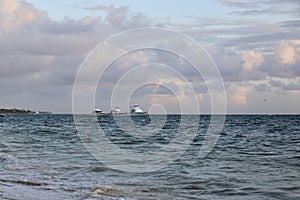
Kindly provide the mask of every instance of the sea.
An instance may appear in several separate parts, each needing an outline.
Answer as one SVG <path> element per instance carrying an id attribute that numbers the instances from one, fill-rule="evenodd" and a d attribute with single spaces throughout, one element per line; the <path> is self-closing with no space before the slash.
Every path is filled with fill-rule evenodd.
<path id="1" fill-rule="evenodd" d="M 170 199 L 250 199 L 287 199 L 300 199 L 300 115 L 231 115 L 223 116 L 225 121 L 220 132 L 209 132 L 212 115 L 152 115 L 147 119 L 133 119 L 129 116 L 117 117 L 99 117 L 84 115 L 73 116 L 60 114 L 40 115 L 27 115 L 9 114 L 0 119 L 0 199 L 19 200 L 35 199 L 64 200 L 76 199 L 81 200 L 94 200 L 98 199 L 109 200 Z M 198 156 L 209 134 L 215 135 L 213 144 L 205 156 Z M 96 118 L 98 129 L 90 128 L 91 123 Z M 176 143 L 180 144 L 182 138 L 186 138 L 184 145 L 171 145 Z M 183 137 L 176 140 L 178 135 Z M 124 156 L 124 151 L 129 156 Z"/>

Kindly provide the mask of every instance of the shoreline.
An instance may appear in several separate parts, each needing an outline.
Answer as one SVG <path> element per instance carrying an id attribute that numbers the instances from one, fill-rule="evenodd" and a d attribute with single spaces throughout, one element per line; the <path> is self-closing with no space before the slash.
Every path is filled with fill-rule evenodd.
<path id="1" fill-rule="evenodd" d="M 19 109 L 15 108 L 11 109 L 1 108 L 0 110 L 0 114 L 52 114 L 51 112 L 45 111 L 32 111 L 28 109 Z"/>

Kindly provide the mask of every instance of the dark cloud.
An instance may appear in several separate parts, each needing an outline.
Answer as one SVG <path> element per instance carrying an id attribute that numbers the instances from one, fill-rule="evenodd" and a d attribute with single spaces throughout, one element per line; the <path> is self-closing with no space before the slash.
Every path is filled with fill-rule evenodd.
<path id="1" fill-rule="evenodd" d="M 269 88 L 267 84 L 258 84 L 260 85 L 255 85 L 255 87 L 254 87 L 256 91 L 261 91 L 259 92 L 264 91 L 270 90 L 269 89 Z"/>
<path id="2" fill-rule="evenodd" d="M 58 22 L 59 21 L 47 21 L 44 23 L 40 24 L 40 27 L 41 31 L 50 34 L 77 34 L 94 31 L 98 31 L 97 29 L 101 22 L 99 19 L 92 19 L 87 17 L 83 19 L 79 20 L 66 19 L 66 20 Z"/>
<path id="3" fill-rule="evenodd" d="M 299 91 L 300 89 L 300 82 L 299 78 L 298 80 L 289 80 L 287 83 L 279 80 L 274 80 L 272 79 L 268 82 L 272 87 L 279 88 L 282 90 L 290 91 L 291 90 Z"/>
<path id="4" fill-rule="evenodd" d="M 151 84 L 145 85 L 142 87 L 138 88 L 133 95 L 133 96 L 138 97 L 142 97 L 146 95 L 156 94 L 157 95 L 174 95 L 174 91 L 170 90 L 170 88 L 175 89 L 173 88 L 177 88 L 176 92 L 178 89 L 177 85 L 171 83 L 169 83 L 173 85 L 163 85 Z"/>
<path id="5" fill-rule="evenodd" d="M 283 85 L 283 83 L 279 80 L 275 80 L 271 79 L 269 82 L 270 85 L 274 87 L 282 87 Z"/>
<path id="6" fill-rule="evenodd" d="M 73 86 L 77 71 L 85 56 L 91 50 L 101 41 L 111 35 L 127 29 L 150 25 L 152 23 L 150 19 L 140 13 L 132 13 L 126 8 L 112 8 L 106 9 L 107 14 L 105 19 L 87 17 L 78 20 L 70 19 L 66 19 L 62 21 L 54 21 L 49 18 L 46 13 L 35 8 L 30 4 L 25 1 L 8 9 L 9 13 L 0 9 L 0 63 L 1 61 L 0 74 L 1 92 L 2 96 L 0 101 L 1 105 L 10 107 L 16 105 L 23 107 L 35 109 L 44 105 L 52 105 L 51 111 L 56 112 L 70 112 L 71 99 Z M 9 98 L 14 100 L 9 102 Z"/>
<path id="7" fill-rule="evenodd" d="M 300 29 L 297 28 L 298 20 L 289 20 L 291 21 L 284 20 L 277 22 L 272 22 L 267 20 L 257 19 L 252 19 L 249 17 L 231 20 L 225 18 L 223 19 L 213 18 L 197 17 L 187 16 L 193 25 L 189 29 L 185 28 L 181 30 L 202 43 L 203 44 L 218 46 L 221 48 L 229 48 L 236 51 L 260 50 L 266 53 L 272 53 L 274 50 L 274 45 L 282 40 L 295 40 L 299 39 Z"/>
<path id="8" fill-rule="evenodd" d="M 47 56 L 25 55 L 0 55 L 1 68 L 0 69 L 0 79 L 1 77 L 12 78 L 21 78 L 19 77 L 29 76 L 33 74 L 41 71 L 47 68 L 50 68 L 53 64 L 54 57 L 52 56 Z"/>
<path id="9" fill-rule="evenodd" d="M 220 50 L 213 52 L 212 57 L 216 64 L 221 74 L 224 81 L 229 81 L 229 82 L 233 81 L 233 82 L 242 80 L 242 70 L 243 72 L 242 65 L 242 56 L 234 52 L 227 51 L 224 49 L 220 49 Z"/>
<path id="10" fill-rule="evenodd" d="M 252 44 L 253 44 L 257 45 L 257 47 L 263 48 L 267 45 L 271 45 L 273 46 L 275 42 L 278 42 L 282 40 L 295 40 L 299 39 L 300 31 L 300 30 L 289 30 L 291 31 L 286 31 L 269 33 L 265 33 L 248 36 L 242 37 L 235 39 L 229 40 L 222 43 L 222 45 L 226 46 L 227 47 L 235 47 L 244 50 L 248 49 L 249 48 L 244 48 Z"/>
<path id="11" fill-rule="evenodd" d="M 284 84 L 282 88 L 284 90 L 294 90 L 299 91 L 300 89 L 300 81 L 296 81 L 298 82 L 287 83 L 289 84 Z"/>
<path id="12" fill-rule="evenodd" d="M 281 25 L 279 26 L 288 27 L 295 28 L 300 27 L 300 20 L 289 20 L 287 21 L 283 21 L 279 23 Z"/>

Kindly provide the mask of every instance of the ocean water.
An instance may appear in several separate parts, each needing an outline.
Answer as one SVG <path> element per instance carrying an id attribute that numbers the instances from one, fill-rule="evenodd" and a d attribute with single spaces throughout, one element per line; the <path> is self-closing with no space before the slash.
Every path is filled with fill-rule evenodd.
<path id="1" fill-rule="evenodd" d="M 131 119 L 127 117 L 99 119 L 99 124 L 104 132 L 107 139 L 117 147 L 126 151 L 138 153 L 158 151 L 171 142 L 177 134 L 192 134 L 190 127 L 196 127 L 195 136 L 185 151 L 171 163 L 159 169 L 144 173 L 131 173 L 113 169 L 94 157 L 82 142 L 75 126 L 72 115 L 8 115 L 0 120 L 0 199 L 78 199 L 82 200 L 107 199 L 124 199 L 128 200 L 143 199 L 289 199 L 300 199 L 300 115 L 227 115 L 223 130 L 216 144 L 210 153 L 204 158 L 199 158 L 199 151 L 204 140 L 211 116 L 182 116 L 178 115 L 162 116 L 151 116 L 151 120 L 138 120 L 133 123 Z M 88 122 L 89 116 L 78 116 L 82 120 L 80 126 L 84 132 Z M 115 153 L 112 149 L 111 156 Z"/>

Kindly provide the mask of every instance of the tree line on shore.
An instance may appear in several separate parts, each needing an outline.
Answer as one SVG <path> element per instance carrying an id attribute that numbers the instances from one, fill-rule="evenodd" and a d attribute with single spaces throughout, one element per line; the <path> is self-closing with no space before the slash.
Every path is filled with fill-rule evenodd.
<path id="1" fill-rule="evenodd" d="M 35 113 L 35 112 L 28 109 L 20 109 L 14 108 L 10 109 L 2 108 L 0 109 L 0 113 L 9 113 L 24 114 L 28 114 Z"/>

